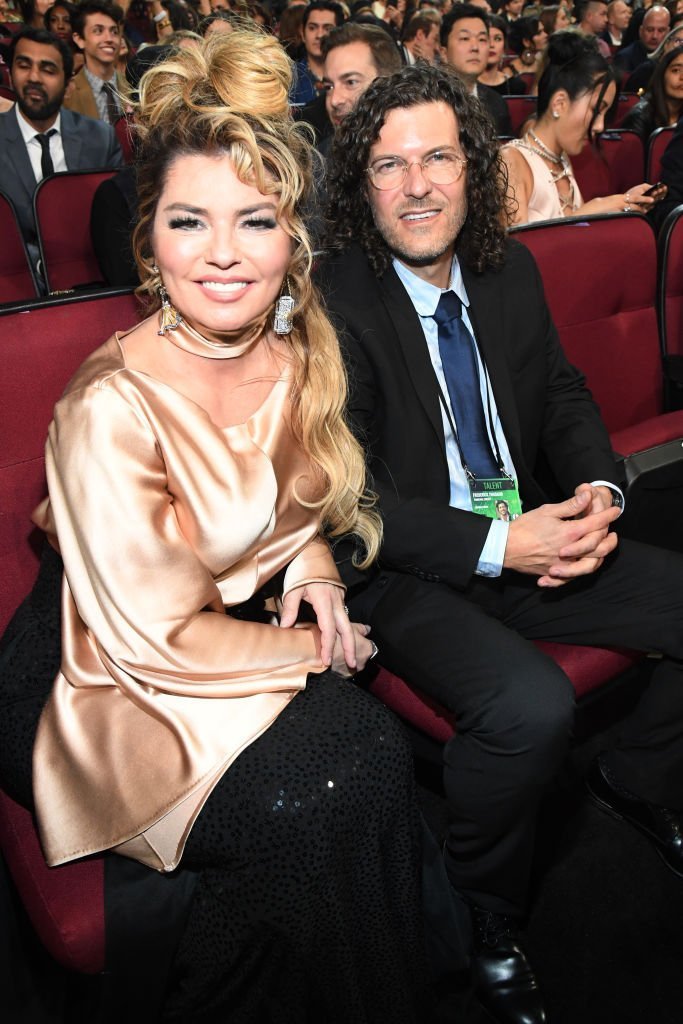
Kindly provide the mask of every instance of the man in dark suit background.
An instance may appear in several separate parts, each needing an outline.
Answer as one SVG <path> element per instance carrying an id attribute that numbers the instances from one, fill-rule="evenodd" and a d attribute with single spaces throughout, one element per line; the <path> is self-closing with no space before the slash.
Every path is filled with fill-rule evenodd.
<path id="1" fill-rule="evenodd" d="M 441 56 L 460 76 L 470 93 L 476 96 L 488 111 L 493 120 L 498 136 L 513 136 L 509 112 L 506 102 L 496 91 L 477 80 L 485 70 L 489 51 L 489 22 L 484 9 L 475 4 L 454 4 L 441 23 Z"/>
<path id="2" fill-rule="evenodd" d="M 337 553 L 353 618 L 370 623 L 381 663 L 455 712 L 459 730 L 444 750 L 444 783 L 452 815 L 444 856 L 452 884 L 470 903 L 474 930 L 473 979 L 480 999 L 496 1020 L 510 1024 L 542 1024 L 546 1019 L 538 988 L 519 941 L 518 920 L 525 910 L 538 799 L 564 757 L 572 724 L 574 691 L 562 671 L 530 641 L 541 639 L 659 651 L 664 655 L 615 749 L 595 760 L 588 781 L 593 798 L 645 831 L 670 869 L 683 876 L 683 557 L 618 539 L 609 529 L 623 501 L 607 433 L 579 372 L 565 358 L 547 308 L 537 268 L 527 249 L 507 239 L 500 225 L 506 185 L 489 124 L 457 76 L 444 69 L 414 66 L 372 84 L 340 127 L 329 168 L 329 216 L 340 251 L 324 270 L 324 291 L 348 361 L 351 421 L 366 447 L 386 532 L 377 570 L 359 574 L 342 543 Z M 509 519 L 498 519 L 486 488 L 492 479 L 497 501 L 508 500 Z"/>
<path id="3" fill-rule="evenodd" d="M 107 124 L 64 109 L 62 105 L 73 65 L 71 52 L 65 43 L 45 30 L 28 28 L 13 37 L 10 48 L 10 63 L 13 86 L 17 97 L 15 107 L 0 116 L 0 188 L 12 201 L 32 259 L 37 264 L 38 252 L 32 202 L 36 186 L 46 176 L 55 172 L 119 167 L 123 165 L 123 157 L 113 129 Z"/>

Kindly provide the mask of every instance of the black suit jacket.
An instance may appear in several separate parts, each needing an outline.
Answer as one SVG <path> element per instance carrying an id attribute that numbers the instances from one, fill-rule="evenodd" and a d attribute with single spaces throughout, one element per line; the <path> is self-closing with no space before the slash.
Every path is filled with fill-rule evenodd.
<path id="1" fill-rule="evenodd" d="M 36 183 L 27 149 L 18 125 L 16 112 L 14 108 L 0 115 L 0 189 L 11 199 L 17 213 L 22 232 L 27 242 L 35 242 L 36 234 L 32 204 Z M 61 113 L 61 128 L 63 148 L 68 171 L 91 170 L 123 166 L 123 156 L 113 128 L 107 124 L 62 108 Z"/>
<path id="2" fill-rule="evenodd" d="M 487 110 L 493 120 L 496 130 L 496 134 L 500 136 L 512 136 L 513 134 L 508 106 L 504 98 L 495 90 L 482 83 L 477 83 L 477 94 L 482 104 Z"/>
<path id="3" fill-rule="evenodd" d="M 389 567 L 464 589 L 474 573 L 491 523 L 487 518 L 449 506 L 449 478 L 437 384 L 419 318 L 405 289 L 392 267 L 378 280 L 359 247 L 354 246 L 327 263 L 320 278 L 330 312 L 339 332 L 350 380 L 350 413 L 353 427 L 367 450 L 374 488 L 378 493 L 386 530 L 381 559 Z M 617 480 L 617 473 L 608 436 L 580 373 L 567 362 L 546 306 L 540 276 L 529 251 L 511 240 L 503 269 L 475 274 L 462 265 L 463 280 L 471 303 L 468 311 L 489 376 L 526 511 L 549 499 L 543 483 L 546 462 L 563 496 L 570 496 L 579 483 L 596 479 Z M 339 559 L 348 586 L 360 581 L 345 551 Z"/>

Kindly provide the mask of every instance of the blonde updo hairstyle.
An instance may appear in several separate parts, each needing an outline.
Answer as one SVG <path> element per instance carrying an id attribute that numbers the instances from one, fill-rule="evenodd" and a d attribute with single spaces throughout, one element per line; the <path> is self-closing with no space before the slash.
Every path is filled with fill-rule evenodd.
<path id="1" fill-rule="evenodd" d="M 292 253 L 287 275 L 295 303 L 293 332 L 286 337 L 293 361 L 293 429 L 326 483 L 325 493 L 318 503 L 324 530 L 332 537 L 354 532 L 364 544 L 364 556 L 358 563 L 363 568 L 378 556 L 382 524 L 367 490 L 363 452 L 343 419 L 348 387 L 337 338 L 311 279 L 312 249 L 300 212 L 312 182 L 312 153 L 306 127 L 291 120 L 288 99 L 292 79 L 291 62 L 276 39 L 258 31 L 243 30 L 208 37 L 200 46 L 178 51 L 144 74 L 135 113 L 139 143 L 136 155 L 139 214 L 133 245 L 141 282 L 140 290 L 152 297 L 152 308 L 159 308 L 158 275 L 154 269 L 152 237 L 157 204 L 172 162 L 181 155 L 227 155 L 241 181 L 277 198 L 279 222 L 292 238 Z"/>

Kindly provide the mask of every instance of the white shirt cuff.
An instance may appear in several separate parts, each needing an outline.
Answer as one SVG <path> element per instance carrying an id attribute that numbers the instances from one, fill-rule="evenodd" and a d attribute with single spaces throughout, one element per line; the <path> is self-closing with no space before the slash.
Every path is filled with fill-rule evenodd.
<path id="1" fill-rule="evenodd" d="M 480 555 L 476 570 L 477 575 L 488 577 L 499 577 L 502 571 L 508 535 L 509 523 L 501 520 L 492 520 L 487 538 Z"/>
<path id="2" fill-rule="evenodd" d="M 617 485 L 605 480 L 595 480 L 591 482 L 591 486 L 604 486 L 620 495 L 622 504 L 619 515 L 621 515 L 625 509 L 625 497 L 621 489 Z"/>

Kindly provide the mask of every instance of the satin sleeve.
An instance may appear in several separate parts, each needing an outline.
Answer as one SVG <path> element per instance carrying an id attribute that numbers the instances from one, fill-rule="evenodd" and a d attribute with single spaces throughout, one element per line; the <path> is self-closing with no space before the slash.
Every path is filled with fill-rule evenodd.
<path id="1" fill-rule="evenodd" d="M 292 590 L 316 582 L 329 583 L 345 591 L 345 587 L 341 580 L 328 543 L 321 537 L 316 537 L 311 540 L 292 560 L 286 570 L 283 585 L 283 597 Z"/>
<path id="2" fill-rule="evenodd" d="M 200 696 L 244 696 L 257 692 L 304 687 L 307 673 L 323 671 L 319 656 L 319 629 L 314 625 L 291 629 L 239 620 L 226 614 L 217 584 L 181 530 L 167 482 L 165 461 L 150 423 L 119 393 L 98 385 L 66 397 L 58 404 L 47 441 L 46 462 L 51 507 L 42 514 L 52 517 L 64 563 L 67 581 L 79 614 L 89 632 L 89 640 L 114 681 L 128 689 L 132 680 L 162 692 Z M 231 516 L 240 516 L 239 494 L 228 495 L 225 529 L 230 530 Z"/>

